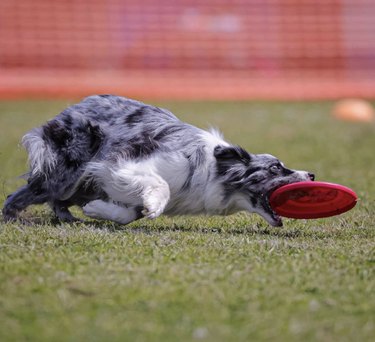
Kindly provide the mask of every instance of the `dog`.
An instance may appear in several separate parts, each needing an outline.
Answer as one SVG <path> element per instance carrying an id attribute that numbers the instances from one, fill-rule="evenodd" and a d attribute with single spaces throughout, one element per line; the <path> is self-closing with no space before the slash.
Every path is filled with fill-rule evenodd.
<path id="1" fill-rule="evenodd" d="M 181 121 L 169 111 L 133 100 L 113 95 L 96 95 L 85 98 L 82 102 L 69 107 L 42 126 L 32 130 L 23 137 L 22 142 L 28 153 L 30 169 L 26 176 L 28 183 L 7 197 L 2 211 L 5 221 L 17 220 L 18 213 L 30 205 L 48 203 L 59 220 L 68 222 L 76 220 L 69 211 L 69 207 L 76 205 L 81 207 L 85 215 L 92 218 L 110 220 L 123 224 L 145 217 L 152 219 L 162 214 L 171 215 L 226 215 L 241 211 L 260 214 L 271 226 L 282 226 L 282 218 L 270 207 L 269 198 L 272 191 L 286 184 L 315 179 L 311 172 L 287 169 L 275 156 L 267 154 L 252 154 L 240 147 L 226 142 L 217 130 L 206 131 Z"/>

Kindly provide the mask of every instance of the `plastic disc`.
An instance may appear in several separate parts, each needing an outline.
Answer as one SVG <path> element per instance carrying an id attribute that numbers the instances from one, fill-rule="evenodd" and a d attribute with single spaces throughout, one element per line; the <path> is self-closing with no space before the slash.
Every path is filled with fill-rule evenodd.
<path id="1" fill-rule="evenodd" d="M 275 212 L 281 216 L 285 217 L 301 219 L 309 219 L 320 218 L 338 215 L 351 209 L 355 206 L 358 198 L 354 191 L 344 186 L 338 184 L 322 182 L 307 181 L 289 184 L 276 189 L 270 196 L 270 205 Z"/>

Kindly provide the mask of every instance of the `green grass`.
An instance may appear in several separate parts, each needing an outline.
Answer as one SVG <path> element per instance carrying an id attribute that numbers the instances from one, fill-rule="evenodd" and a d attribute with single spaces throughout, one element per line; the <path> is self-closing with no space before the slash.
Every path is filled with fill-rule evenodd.
<path id="1" fill-rule="evenodd" d="M 284 228 L 270 228 L 258 217 L 242 213 L 228 217 L 160 218 L 153 221 L 141 220 L 128 226 L 119 226 L 112 223 L 91 221 L 78 225 L 51 224 L 52 216 L 46 207 L 32 207 L 24 214 L 36 223 L 32 226 L 0 223 L 0 341 L 249 341 L 253 340 L 301 341 L 372 341 L 375 335 L 375 228 L 374 220 L 375 170 L 375 126 L 334 121 L 330 116 L 331 103 L 227 102 L 170 102 L 158 104 L 169 108 L 185 120 L 201 127 L 212 125 L 221 128 L 227 138 L 255 153 L 266 152 L 276 155 L 290 167 L 315 171 L 318 180 L 336 182 L 354 188 L 361 200 L 352 211 L 337 217 L 318 220 L 284 220 Z M 18 145 L 21 136 L 29 129 L 44 122 L 66 106 L 67 102 L 0 102 L 0 203 L 24 181 L 16 177 L 26 171 L 26 154 Z"/>

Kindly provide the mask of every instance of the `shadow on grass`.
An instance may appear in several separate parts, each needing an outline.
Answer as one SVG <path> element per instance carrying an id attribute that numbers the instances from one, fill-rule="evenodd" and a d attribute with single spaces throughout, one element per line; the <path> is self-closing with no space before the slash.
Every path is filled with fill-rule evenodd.
<path id="1" fill-rule="evenodd" d="M 188 225 L 173 224 L 169 225 L 155 224 L 137 224 L 136 226 L 132 225 L 127 226 L 108 222 L 109 221 L 87 221 L 80 224 L 97 229 L 103 229 L 114 232 L 123 231 L 127 233 L 153 235 L 168 232 L 194 233 L 205 234 L 237 235 L 259 235 L 270 236 L 293 239 L 305 235 L 305 233 L 294 229 L 292 230 L 281 228 L 275 228 L 263 226 L 261 224 L 257 224 L 241 228 L 234 227 L 226 228 L 217 227 L 197 226 L 192 227 Z"/>
<path id="2" fill-rule="evenodd" d="M 293 238 L 301 236 L 301 232 L 294 230 L 285 230 L 285 228 L 277 228 L 267 227 L 257 224 L 242 228 L 233 227 L 227 228 L 201 226 L 193 225 L 195 226 L 176 224 L 167 225 L 159 224 L 139 224 L 123 225 L 108 221 L 102 221 L 87 219 L 79 219 L 73 222 L 62 222 L 53 216 L 40 216 L 22 215 L 17 220 L 10 222 L 5 222 L 2 218 L 1 221 L 4 225 L 8 223 L 19 226 L 32 227 L 44 226 L 59 227 L 68 226 L 80 228 L 90 228 L 100 230 L 104 230 L 112 232 L 116 232 L 120 231 L 137 234 L 146 234 L 150 235 L 155 234 L 159 234 L 165 232 L 181 232 L 210 234 L 237 235 L 269 235 L 289 238 Z"/>
<path id="3" fill-rule="evenodd" d="M 205 219 L 186 219 L 186 221 L 181 217 L 175 220 L 169 218 L 150 221 L 141 219 L 128 225 L 123 225 L 108 221 L 103 221 L 84 218 L 80 218 L 75 222 L 61 222 L 51 214 L 41 210 L 41 212 L 25 212 L 20 215 L 19 219 L 11 223 L 19 229 L 26 227 L 48 226 L 61 228 L 68 227 L 72 229 L 86 229 L 113 232 L 123 232 L 129 234 L 139 234 L 152 235 L 170 232 L 207 234 L 219 234 L 223 236 L 247 235 L 250 236 L 264 236 L 288 239 L 294 239 L 302 237 L 317 239 L 319 240 L 343 234 L 340 230 L 333 230 L 329 229 L 325 226 L 313 226 L 301 223 L 297 226 L 295 223 L 287 224 L 282 228 L 276 227 L 270 227 L 266 223 L 261 221 L 239 222 L 234 221 L 229 223 L 223 219 L 223 227 L 220 226 L 220 222 L 210 222 L 209 218 Z M 1 218 L 2 223 L 7 223 Z"/>

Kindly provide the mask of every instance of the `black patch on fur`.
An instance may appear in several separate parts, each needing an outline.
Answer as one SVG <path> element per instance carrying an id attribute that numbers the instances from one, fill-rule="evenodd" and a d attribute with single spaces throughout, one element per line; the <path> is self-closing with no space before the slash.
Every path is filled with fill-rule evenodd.
<path id="1" fill-rule="evenodd" d="M 97 152 L 103 141 L 105 136 L 103 132 L 99 126 L 97 125 L 93 125 L 89 124 L 87 129 L 89 134 L 90 140 L 90 147 L 89 145 L 90 150 L 90 154 L 92 155 Z"/>
<path id="2" fill-rule="evenodd" d="M 64 115 L 62 121 L 56 119 L 49 122 L 43 127 L 43 139 L 49 143 L 57 157 L 59 168 L 62 165 L 69 168 L 77 168 L 84 163 L 90 160 L 100 147 L 104 139 L 104 134 L 98 125 L 93 125 L 88 121 L 82 120 L 84 121 L 73 122 L 71 115 Z"/>
<path id="3" fill-rule="evenodd" d="M 126 159 L 133 159 L 147 157 L 159 148 L 158 142 L 154 139 L 147 133 L 143 132 L 127 140 L 121 139 L 115 141 L 111 143 L 111 155 L 114 157 L 111 159 L 117 159 L 119 154 L 123 156 Z"/>
<path id="4" fill-rule="evenodd" d="M 191 185 L 193 174 L 205 163 L 206 157 L 204 152 L 204 148 L 203 146 L 199 146 L 192 155 L 186 155 L 184 156 L 188 159 L 189 165 L 189 172 L 185 181 L 181 189 L 181 191 L 185 191 L 189 189 Z"/>
<path id="5" fill-rule="evenodd" d="M 131 157 L 136 158 L 148 156 L 160 147 L 159 146 L 158 144 L 150 135 L 146 134 L 141 134 L 129 140 Z"/>
<path id="6" fill-rule="evenodd" d="M 229 146 L 231 147 L 217 145 L 214 150 L 214 156 L 219 160 L 226 160 L 239 161 L 245 163 L 247 163 L 251 161 L 251 157 L 249 153 L 242 148 L 238 146 Z"/>
<path id="7" fill-rule="evenodd" d="M 189 172 L 185 181 L 181 189 L 181 191 L 185 191 L 189 189 L 191 185 L 192 178 L 194 174 L 195 170 L 194 164 L 191 159 L 191 155 L 189 155 L 184 156 L 188 159 L 189 165 Z"/>
<path id="8" fill-rule="evenodd" d="M 43 127 L 43 139 L 49 141 L 53 143 L 57 149 L 59 149 L 64 146 L 69 142 L 71 136 L 70 136 L 69 132 L 64 124 L 57 120 L 53 120 L 49 122 Z"/>
<path id="9" fill-rule="evenodd" d="M 167 126 L 161 130 L 154 136 L 154 140 L 159 141 L 164 139 L 164 138 L 169 136 L 177 132 L 181 131 L 181 127 L 179 126 Z"/>
<path id="10" fill-rule="evenodd" d="M 145 110 L 146 106 L 143 106 L 143 107 L 135 109 L 132 113 L 127 115 L 124 121 L 126 122 L 124 123 L 130 126 L 128 127 L 135 127 L 133 126 L 141 122 L 142 122 L 142 118 L 145 112 Z"/>

